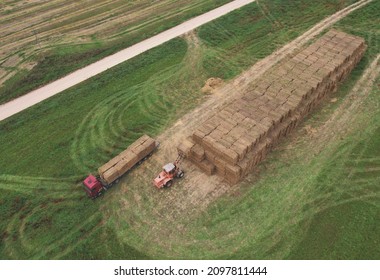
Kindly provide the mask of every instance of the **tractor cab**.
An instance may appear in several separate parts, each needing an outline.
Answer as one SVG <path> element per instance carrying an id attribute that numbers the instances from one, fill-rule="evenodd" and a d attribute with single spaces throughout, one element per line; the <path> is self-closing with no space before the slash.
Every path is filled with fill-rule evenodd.
<path id="1" fill-rule="evenodd" d="M 166 164 L 163 168 L 163 172 L 165 172 L 167 176 L 171 176 L 173 177 L 176 170 L 176 166 L 172 163 L 170 163 Z"/>
<path id="2" fill-rule="evenodd" d="M 99 180 L 94 176 L 91 174 L 83 181 L 83 185 L 84 189 L 89 197 L 91 198 L 95 198 L 100 195 L 103 188 L 103 186 Z"/>

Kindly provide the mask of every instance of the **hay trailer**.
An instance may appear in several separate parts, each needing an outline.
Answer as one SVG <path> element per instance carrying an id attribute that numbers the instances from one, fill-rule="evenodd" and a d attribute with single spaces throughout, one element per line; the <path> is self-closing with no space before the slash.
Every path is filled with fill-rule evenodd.
<path id="1" fill-rule="evenodd" d="M 99 196 L 119 181 L 120 177 L 121 177 L 135 166 L 142 163 L 145 160 L 158 148 L 159 142 L 146 135 L 143 135 L 125 150 L 105 164 L 98 169 L 98 175 L 96 176 L 90 174 L 83 182 L 84 189 L 88 196 L 93 199 Z"/>

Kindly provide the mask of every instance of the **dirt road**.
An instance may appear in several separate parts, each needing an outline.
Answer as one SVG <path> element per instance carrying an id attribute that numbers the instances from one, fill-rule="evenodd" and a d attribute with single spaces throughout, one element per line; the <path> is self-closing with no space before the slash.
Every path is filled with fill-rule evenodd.
<path id="1" fill-rule="evenodd" d="M 174 38 L 184 34 L 204 24 L 222 16 L 230 12 L 255 1 L 256 0 L 236 0 L 227 4 L 194 18 L 179 25 L 141 42 L 96 62 L 72 73 L 60 79 L 9 102 L 0 106 L 0 121 L 5 119 L 38 103 L 88 79 L 136 56 L 146 51 L 162 44 Z"/>

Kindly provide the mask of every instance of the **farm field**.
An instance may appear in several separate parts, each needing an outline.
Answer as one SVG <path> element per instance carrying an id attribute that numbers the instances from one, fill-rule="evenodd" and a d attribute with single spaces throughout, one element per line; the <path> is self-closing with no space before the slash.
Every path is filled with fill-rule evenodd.
<path id="1" fill-rule="evenodd" d="M 29 91 L 82 67 L 152 36 L 197 15 L 201 14 L 229 2 L 226 0 L 204 0 L 190 1 L 186 0 L 174 1 L 170 0 L 156 1 L 139 0 L 135 1 L 103 1 L 93 0 L 85 2 L 56 0 L 52 1 L 31 1 L 19 0 L 17 1 L 3 1 L 0 5 L 0 35 L 2 39 L 0 45 L 0 103 L 4 103 Z"/>
<path id="2" fill-rule="evenodd" d="M 187 114 L 214 96 L 203 95 L 200 90 L 208 77 L 219 77 L 228 80 L 236 77 L 254 63 L 298 36 L 322 19 L 355 1 L 320 1 L 312 4 L 308 1 L 267 1 L 255 3 L 213 22 L 186 36 L 171 41 L 57 96 L 0 123 L 0 187 L 1 231 L 0 257 L 4 259 L 120 259 L 319 259 L 379 259 L 379 215 L 379 132 L 379 62 L 373 64 L 380 51 L 379 18 L 380 1 L 373 1 L 335 24 L 337 29 L 363 37 L 367 41 L 368 49 L 363 59 L 332 100 L 310 117 L 260 165 L 257 172 L 248 177 L 240 184 L 231 188 L 213 178 L 220 189 L 212 189 L 204 182 L 209 179 L 185 162 L 185 169 L 194 176 L 175 183 L 172 188 L 161 192 L 152 187 L 148 178 L 153 178 L 164 163 L 175 157 L 175 147 L 165 139 L 175 139 L 176 129 L 184 129 Z M 145 132 L 162 140 L 162 148 L 152 158 L 123 178 L 120 184 L 95 201 L 88 200 L 81 188 L 81 180 Z M 372 77 L 357 84 L 365 72 Z"/>

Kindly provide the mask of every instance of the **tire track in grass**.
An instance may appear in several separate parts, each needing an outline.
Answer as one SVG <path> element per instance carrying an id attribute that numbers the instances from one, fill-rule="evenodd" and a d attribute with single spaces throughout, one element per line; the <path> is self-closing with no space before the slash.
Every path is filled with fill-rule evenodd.
<path id="1" fill-rule="evenodd" d="M 149 126 L 156 128 L 166 122 L 165 116 L 173 103 L 178 101 L 182 88 L 179 86 L 176 88 L 170 85 L 182 85 L 179 79 L 184 77 L 194 83 L 196 73 L 189 67 L 202 57 L 196 57 L 193 52 L 197 52 L 198 45 L 191 47 L 189 43 L 189 49 L 180 65 L 175 65 L 161 71 L 143 83 L 120 92 L 114 93 L 93 108 L 83 120 L 76 132 L 70 151 L 71 157 L 75 166 L 80 170 L 86 173 L 92 171 L 98 167 L 96 162 L 105 162 L 119 151 L 124 150 L 128 143 L 132 143 L 142 132 L 133 133 L 133 128 L 139 130 L 140 121 L 128 119 L 129 118 L 140 118 L 142 126 L 147 126 L 149 122 L 154 123 Z M 128 110 L 137 110 L 135 115 L 128 114 Z M 188 63 L 191 59 L 193 62 L 189 65 Z M 171 82 L 168 86 L 167 80 Z M 187 40 L 194 40 L 194 36 L 193 38 Z"/>
<path id="2" fill-rule="evenodd" d="M 47 199 L 32 208 L 27 203 L 19 212 L 15 213 L 8 223 L 6 230 L 8 235 L 4 240 L 4 251 L 9 258 L 14 259 L 18 259 L 35 258 L 35 254 L 39 252 L 42 254 L 48 251 L 44 250 L 41 250 L 41 246 L 47 245 L 54 246 L 56 239 L 60 240 L 60 234 L 63 238 L 67 238 L 66 232 L 59 232 L 58 235 L 49 235 L 53 240 L 43 241 L 49 244 L 43 244 L 34 240 L 40 238 L 42 233 L 38 233 L 39 227 L 46 227 L 45 223 L 50 223 L 51 219 L 48 213 L 53 215 L 56 210 L 57 205 L 59 205 L 60 209 L 65 208 L 69 209 L 73 202 L 77 199 L 77 195 L 70 195 L 66 194 L 59 196 L 54 196 L 49 192 L 42 195 Z M 26 227 L 32 227 L 32 230 Z M 48 209 L 54 209 L 51 211 Z M 45 248 L 49 249 L 49 246 Z"/>
<path id="3" fill-rule="evenodd" d="M 72 191 L 67 187 L 75 181 L 80 179 L 78 177 L 58 178 L 34 177 L 10 175 L 0 175 L 0 189 L 13 191 L 28 194 L 34 194 L 38 191 L 48 191 L 48 195 L 54 196 L 58 194 L 61 194 Z"/>
<path id="4" fill-rule="evenodd" d="M 53 242 L 49 246 L 45 247 L 43 251 L 39 250 L 33 256 L 34 259 L 57 259 L 62 257 L 72 251 L 78 244 L 82 243 L 85 238 L 90 236 L 93 232 L 97 230 L 102 223 L 101 218 L 101 213 L 98 212 L 90 216 L 67 233 L 65 233 L 65 236 Z M 86 227 L 91 225 L 91 229 L 89 231 Z M 68 240 L 76 240 L 74 241 L 67 242 Z M 98 219 L 101 221 L 94 223 Z M 85 234 L 82 233 L 85 232 Z"/>
<path id="5" fill-rule="evenodd" d="M 6 230 L 8 235 L 4 240 L 4 251 L 10 259 L 24 259 L 28 258 L 37 259 L 53 259 L 60 258 L 74 249 L 79 244 L 80 244 L 96 230 L 97 230 L 102 223 L 102 214 L 97 212 L 67 230 L 61 231 L 57 234 L 53 235 L 49 235 L 47 240 L 38 241 L 41 237 L 41 233 L 38 232 L 40 226 L 48 226 L 40 223 L 49 223 L 50 216 L 46 214 L 47 212 L 54 216 L 56 211 L 60 211 L 60 209 L 70 209 L 73 204 L 78 198 L 78 194 L 66 194 L 56 197 L 49 192 L 42 196 L 47 199 L 31 209 L 25 206 L 22 210 L 15 214 L 8 223 Z M 31 231 L 28 227 L 35 229 Z M 95 223 L 97 218 L 99 221 Z"/>
<path id="6" fill-rule="evenodd" d="M 126 111 L 136 103 L 137 93 L 133 93 L 133 89 L 126 93 L 122 93 L 114 94 L 94 107 L 83 120 L 76 132 L 70 151 L 73 163 L 77 168 L 83 172 L 88 172 L 96 168 L 95 163 L 99 159 L 99 155 L 104 155 L 100 159 L 103 160 L 109 157 L 103 154 L 108 154 L 113 151 L 108 148 L 110 147 L 114 147 L 123 134 L 123 127 L 115 128 L 115 116 L 124 115 L 125 110 Z M 124 127 L 124 133 L 127 131 L 126 127 Z"/>

